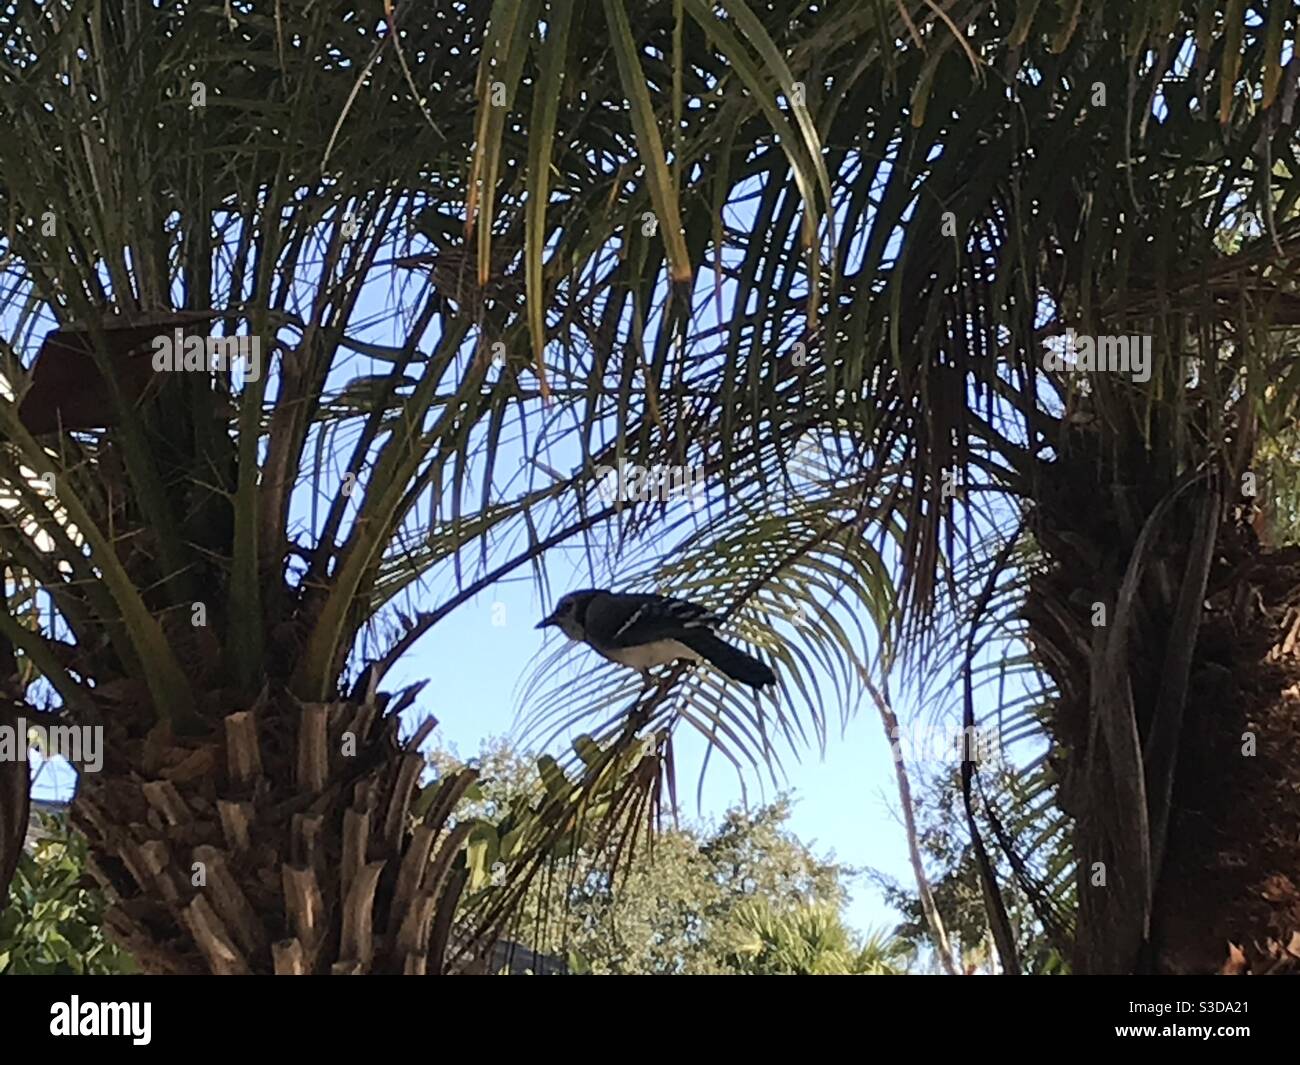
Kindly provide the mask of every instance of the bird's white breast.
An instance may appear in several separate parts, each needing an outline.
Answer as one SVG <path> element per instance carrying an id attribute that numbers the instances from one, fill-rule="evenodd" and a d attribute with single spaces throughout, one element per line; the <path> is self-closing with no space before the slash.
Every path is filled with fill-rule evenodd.
<path id="1" fill-rule="evenodd" d="M 641 670 L 663 665 L 678 659 L 699 660 L 699 654 L 677 640 L 662 640 L 638 646 L 598 652 L 608 659 L 622 665 Z"/>

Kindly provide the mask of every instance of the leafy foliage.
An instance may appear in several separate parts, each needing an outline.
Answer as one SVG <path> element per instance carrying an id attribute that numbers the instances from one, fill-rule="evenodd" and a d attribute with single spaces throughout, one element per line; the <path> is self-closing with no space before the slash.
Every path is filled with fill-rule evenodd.
<path id="1" fill-rule="evenodd" d="M 37 814 L 37 837 L 20 859 L 11 888 L 11 903 L 0 916 L 0 974 L 67 974 L 92 975 L 136 972 L 134 960 L 106 939 L 102 927 L 104 908 L 103 897 L 85 875 L 86 848 L 84 839 L 66 825 L 66 819 Z"/>
<path id="2" fill-rule="evenodd" d="M 804 905 L 778 911 L 768 899 L 747 901 L 736 915 L 732 957 L 738 970 L 746 975 L 900 975 L 908 947 L 900 941 L 887 939 L 877 933 L 860 943 L 847 931 L 834 908 L 826 905 Z"/>

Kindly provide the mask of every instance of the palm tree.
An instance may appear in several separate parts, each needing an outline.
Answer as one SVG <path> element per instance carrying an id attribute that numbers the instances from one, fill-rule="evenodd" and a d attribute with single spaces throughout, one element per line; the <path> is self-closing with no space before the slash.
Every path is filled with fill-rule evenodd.
<path id="1" fill-rule="evenodd" d="M 737 915 L 738 930 L 734 951 L 737 967 L 751 975 L 900 975 L 906 970 L 900 964 L 903 947 L 880 933 L 874 933 L 861 942 L 856 941 L 833 906 L 806 903 L 777 911 L 768 900 L 754 900 Z"/>
<path id="2" fill-rule="evenodd" d="M 1284 64 L 1294 5 L 972 3 L 706 4 L 607 0 L 496 0 L 490 12 L 401 8 L 377 26 L 315 4 L 307 12 L 115 11 L 61 5 L 5 14 L 0 94 L 16 135 L 0 139 L 7 374 L 21 403 L 0 403 L 0 479 L 19 499 L 0 529 L 10 579 L 48 601 L 41 613 L 0 614 L 19 695 L 106 730 L 106 771 L 83 780 L 74 812 L 111 899 L 110 927 L 154 971 L 450 971 L 477 964 L 540 864 L 597 807 L 608 830 L 628 833 L 670 788 L 673 729 L 694 725 L 734 764 L 779 772 L 782 748 L 827 736 L 825 682 L 845 712 L 894 665 L 937 690 L 953 674 L 968 723 L 981 648 L 1023 641 L 1048 690 L 997 718 L 1019 736 L 1038 728 L 1054 749 L 1008 792 L 966 763 L 962 785 L 1003 971 L 1017 971 L 1015 938 L 978 826 L 1014 798 L 1008 862 L 1047 933 L 1072 944 L 1076 971 L 1209 969 L 1224 940 L 1266 944 L 1293 931 L 1295 856 L 1294 759 L 1287 756 L 1290 554 L 1260 550 L 1236 518 L 1252 499 L 1285 510 L 1294 395 L 1295 95 L 1300 59 Z M 619 577 L 711 599 L 740 633 L 766 645 L 784 680 L 779 703 L 748 702 L 703 673 L 676 669 L 646 695 L 610 668 L 538 695 L 534 718 L 549 731 L 605 715 L 548 783 L 547 798 L 492 841 L 451 814 L 471 775 L 437 781 L 416 799 L 425 726 L 401 741 L 397 718 L 419 695 L 380 688 L 395 661 L 476 592 L 564 544 L 601 535 Z M 259 338 L 267 372 L 256 377 L 150 373 L 152 338 L 200 330 Z M 711 480 L 699 510 L 600 501 L 594 471 L 620 461 L 695 467 Z M 1144 381 L 1043 370 L 1044 337 L 1151 335 L 1152 371 Z M 429 610 L 402 611 L 429 573 L 454 573 L 458 590 Z M 482 882 L 493 847 L 510 871 L 503 885 Z M 1037 820 L 1038 853 L 1016 852 L 1017 832 Z"/>
<path id="3" fill-rule="evenodd" d="M 946 645 L 969 667 L 975 646 L 1020 612 L 1023 638 L 1053 691 L 1043 716 L 1053 744 L 1042 777 L 1057 784 L 1057 805 L 1072 821 L 1074 932 L 1074 971 L 1214 971 L 1226 956 L 1225 941 L 1247 944 L 1256 972 L 1284 964 L 1298 913 L 1286 870 L 1295 868 L 1293 774 L 1288 768 L 1288 603 L 1295 587 L 1294 552 L 1262 549 L 1248 520 L 1253 509 L 1295 490 L 1274 456 L 1294 455 L 1294 207 L 1289 150 L 1297 61 L 1284 66 L 1281 34 L 1294 9 L 1272 4 L 1246 27 L 1244 4 L 1230 8 L 1222 24 L 1208 7 L 1133 28 L 1137 8 L 1108 7 L 1074 25 L 1029 22 L 972 36 L 979 56 L 1000 44 L 1018 61 L 1005 81 L 981 87 L 962 70 L 966 100 L 931 98 L 925 119 L 902 133 L 907 158 L 926 161 L 919 169 L 890 172 L 888 183 L 923 188 L 905 225 L 909 234 L 942 233 L 945 209 L 956 217 L 957 248 L 907 240 L 879 290 L 902 301 L 865 303 L 866 336 L 897 334 L 898 344 L 866 348 L 873 403 L 899 428 L 882 453 L 900 455 L 915 491 L 898 502 L 908 520 L 902 569 L 920 618 L 934 590 L 945 532 L 970 544 L 955 598 L 972 631 Z M 1150 375 L 1045 373 L 1041 340 L 1070 329 L 1081 336 L 1150 336 Z M 988 876 L 984 887 L 1004 969 L 1015 971 L 1014 939 Z M 1006 549 L 978 551 L 973 539 L 1002 529 Z M 981 145 L 959 170 L 948 165 L 959 144 Z M 953 507 L 942 486 L 963 483 L 967 506 Z M 1032 550 L 1014 557 L 1020 536 Z"/>

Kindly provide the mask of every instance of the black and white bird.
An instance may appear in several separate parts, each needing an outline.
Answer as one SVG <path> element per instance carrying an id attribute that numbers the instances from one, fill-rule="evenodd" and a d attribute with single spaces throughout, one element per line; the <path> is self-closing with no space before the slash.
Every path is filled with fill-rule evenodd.
<path id="1" fill-rule="evenodd" d="M 557 627 L 573 640 L 585 642 L 606 659 L 639 670 L 650 683 L 649 669 L 680 659 L 709 662 L 728 677 L 756 688 L 776 684 L 776 676 L 765 663 L 722 640 L 714 632 L 721 620 L 696 603 L 652 594 L 623 594 L 587 589 L 569 593 L 560 599 L 551 615 L 543 619 L 536 628 Z"/>

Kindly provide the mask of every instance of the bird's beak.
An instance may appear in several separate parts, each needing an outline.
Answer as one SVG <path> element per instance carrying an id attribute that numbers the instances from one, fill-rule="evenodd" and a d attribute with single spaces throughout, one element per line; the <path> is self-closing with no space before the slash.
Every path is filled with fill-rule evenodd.
<path id="1" fill-rule="evenodd" d="M 534 628 L 539 630 L 552 625 L 555 624 L 554 616 L 548 616 L 538 623 Z"/>

